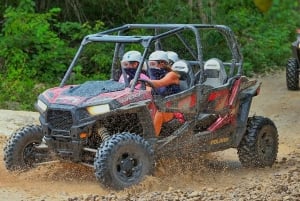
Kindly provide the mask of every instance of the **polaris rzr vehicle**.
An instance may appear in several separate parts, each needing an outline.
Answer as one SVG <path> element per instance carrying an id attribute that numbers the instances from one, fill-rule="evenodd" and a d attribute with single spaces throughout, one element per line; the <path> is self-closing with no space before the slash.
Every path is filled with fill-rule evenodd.
<path id="1" fill-rule="evenodd" d="M 86 36 L 83 40 L 76 54 L 59 86 L 47 90 L 40 95 L 35 106 L 40 114 L 40 125 L 29 125 L 15 132 L 8 141 L 4 149 L 4 159 L 6 168 L 11 171 L 29 168 L 46 161 L 53 157 L 78 163 L 93 167 L 96 177 L 100 184 L 108 188 L 117 189 L 123 189 L 139 183 L 144 179 L 146 175 L 151 175 L 155 169 L 156 160 L 161 156 L 176 155 L 187 153 L 214 152 L 236 147 L 241 164 L 246 167 L 261 167 L 272 166 L 276 159 L 278 151 L 278 135 L 276 126 L 270 119 L 262 116 L 254 116 L 248 117 L 252 99 L 259 94 L 261 83 L 250 79 L 243 75 L 243 58 L 233 32 L 229 27 L 222 25 L 192 24 L 127 24 L 122 26 Z M 148 90 L 152 83 L 147 80 L 140 79 L 141 72 L 149 73 L 148 58 L 150 53 L 156 50 L 171 50 L 178 53 L 180 60 L 172 64 L 172 69 L 180 74 L 180 92 L 164 97 L 158 94 L 155 88 Z M 81 83 L 77 76 L 84 72 L 87 55 L 83 50 L 98 50 L 98 58 L 109 65 L 98 67 L 99 71 L 106 68 L 111 68 L 111 77 L 106 80 L 91 80 Z M 142 60 L 139 65 L 132 83 L 122 83 L 118 81 L 123 72 L 120 66 L 120 61 L 124 53 L 129 50 L 139 50 L 142 54 Z M 153 120 L 156 111 L 165 112 L 173 112 L 181 115 L 164 124 L 159 136 L 155 135 Z"/>
<path id="2" fill-rule="evenodd" d="M 293 57 L 289 58 L 288 62 L 286 66 L 286 82 L 288 90 L 298 90 L 299 88 L 299 77 L 300 55 L 300 29 L 298 30 L 297 31 L 297 40 L 292 43 L 292 56 Z"/>

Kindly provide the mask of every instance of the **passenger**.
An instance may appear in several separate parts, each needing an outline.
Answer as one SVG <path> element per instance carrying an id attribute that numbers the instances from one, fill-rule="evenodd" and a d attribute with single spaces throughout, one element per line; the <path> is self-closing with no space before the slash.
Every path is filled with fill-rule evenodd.
<path id="1" fill-rule="evenodd" d="M 133 79 L 134 77 L 140 62 L 142 58 L 141 54 L 139 51 L 131 50 L 133 51 L 129 51 L 124 54 L 121 62 L 122 72 L 122 74 L 119 79 L 119 82 L 124 83 L 126 83 L 127 86 L 129 86 L 129 84 Z M 140 77 L 141 79 L 145 79 L 148 80 L 149 78 L 145 73 L 141 72 Z M 125 80 L 124 78 L 125 76 Z M 138 88 L 137 86 L 136 88 Z"/>
<path id="2" fill-rule="evenodd" d="M 171 68 L 169 65 L 169 61 L 167 52 L 163 51 L 154 51 L 149 57 L 149 63 L 148 61 L 150 72 L 150 77 L 152 85 L 156 88 L 156 90 L 159 94 L 164 96 L 169 95 L 180 92 L 179 81 L 180 75 L 177 73 L 171 70 Z M 169 122 L 170 121 L 175 117 L 174 113 L 163 112 L 157 111 L 155 114 L 154 118 L 154 122 L 155 132 L 156 136 L 159 136 L 163 123 Z"/>

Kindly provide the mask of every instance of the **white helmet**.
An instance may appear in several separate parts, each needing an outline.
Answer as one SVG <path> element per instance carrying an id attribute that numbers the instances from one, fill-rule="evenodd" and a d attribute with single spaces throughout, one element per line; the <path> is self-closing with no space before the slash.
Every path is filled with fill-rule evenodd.
<path id="1" fill-rule="evenodd" d="M 141 53 L 138 51 L 133 50 L 131 51 L 126 52 L 123 56 L 122 61 L 122 62 L 125 61 L 135 61 L 140 62 L 142 58 Z"/>
<path id="2" fill-rule="evenodd" d="M 179 72 L 188 73 L 189 69 L 187 62 L 186 62 L 182 60 L 178 60 L 178 61 L 174 63 L 171 67 L 172 70 L 176 72 Z"/>
<path id="3" fill-rule="evenodd" d="M 162 60 L 163 61 L 169 62 L 168 56 L 167 52 L 159 50 L 157 50 L 150 54 L 149 58 L 149 62 L 151 60 L 158 61 Z"/>
<path id="4" fill-rule="evenodd" d="M 167 51 L 169 62 L 170 60 L 173 64 L 174 63 L 179 60 L 178 54 L 176 52 L 172 51 Z"/>

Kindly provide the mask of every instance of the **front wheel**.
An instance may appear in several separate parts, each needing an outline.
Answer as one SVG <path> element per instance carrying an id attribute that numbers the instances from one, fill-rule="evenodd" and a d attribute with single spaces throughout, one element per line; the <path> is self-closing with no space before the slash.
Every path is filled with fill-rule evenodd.
<path id="1" fill-rule="evenodd" d="M 257 116 L 249 118 L 246 132 L 238 148 L 238 155 L 240 161 L 244 167 L 264 167 L 269 166 L 271 167 L 274 163 L 276 159 L 278 151 L 278 134 L 277 129 L 274 123 L 269 119 L 264 117 Z"/>
<path id="2" fill-rule="evenodd" d="M 12 134 L 8 140 L 4 149 L 4 159 L 6 168 L 11 171 L 16 170 L 21 170 L 33 167 L 35 163 L 43 162 L 47 157 L 48 150 L 42 149 L 38 149 L 37 146 L 41 144 L 43 136 L 41 126 L 35 125 L 29 125 L 24 127 Z"/>
<path id="3" fill-rule="evenodd" d="M 288 61 L 286 68 L 286 80 L 287 88 L 290 90 L 298 90 L 299 88 L 299 67 L 296 59 L 294 58 L 290 58 Z"/>
<path id="4" fill-rule="evenodd" d="M 114 135 L 110 138 L 102 143 L 97 151 L 94 163 L 95 173 L 97 179 L 100 183 L 106 187 L 115 189 L 120 190 L 125 188 L 136 184 L 143 180 L 146 175 L 152 174 L 154 167 L 154 152 L 149 143 L 139 136 L 131 133 L 123 132 L 123 133 Z"/>

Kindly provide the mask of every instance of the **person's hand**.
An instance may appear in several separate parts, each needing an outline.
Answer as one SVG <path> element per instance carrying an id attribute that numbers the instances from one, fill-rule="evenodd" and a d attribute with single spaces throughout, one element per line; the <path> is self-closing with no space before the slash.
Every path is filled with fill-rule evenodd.
<path id="1" fill-rule="evenodd" d="M 147 86 L 146 88 L 145 82 L 143 82 L 139 79 L 138 79 L 134 88 L 136 89 L 145 90 L 146 90 Z M 129 86 L 130 88 L 133 84 L 133 80 L 131 80 L 129 84 Z"/>

